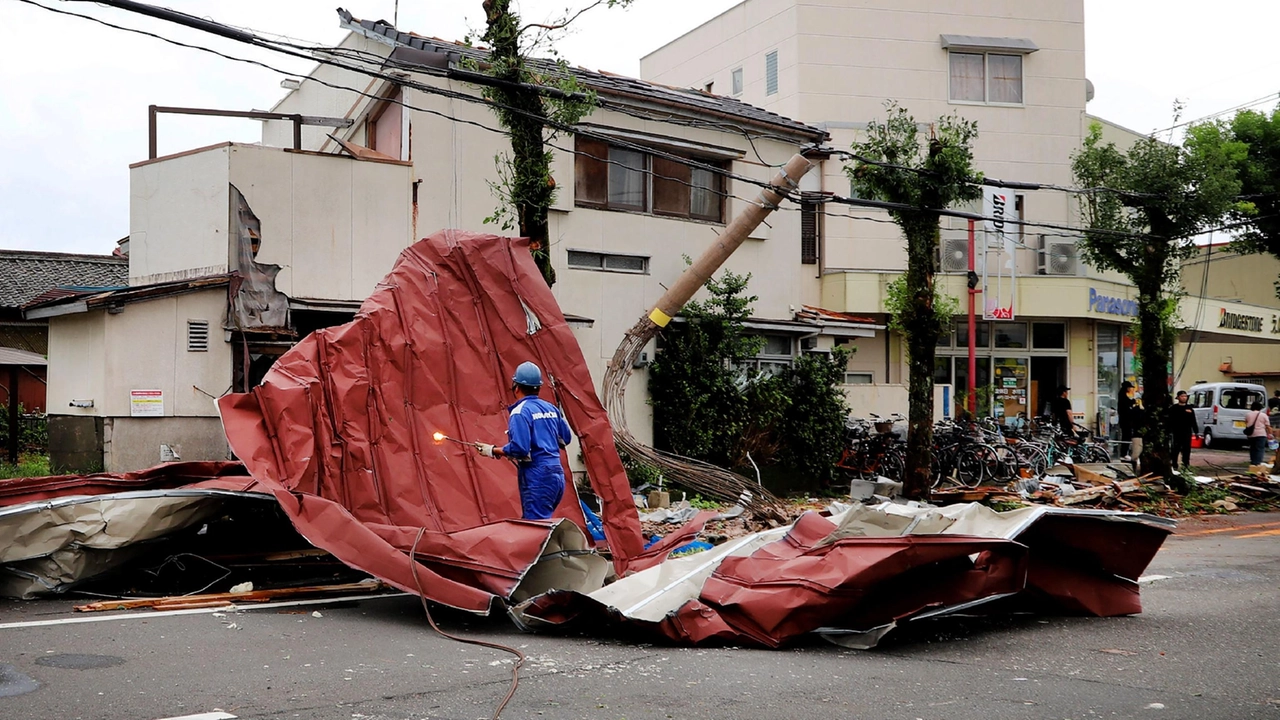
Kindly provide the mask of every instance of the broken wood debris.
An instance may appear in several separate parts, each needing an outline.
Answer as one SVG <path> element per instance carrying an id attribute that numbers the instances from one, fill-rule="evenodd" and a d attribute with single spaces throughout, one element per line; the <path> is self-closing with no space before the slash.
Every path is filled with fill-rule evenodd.
<path id="1" fill-rule="evenodd" d="M 389 587 L 380 581 L 367 581 L 358 583 L 267 589 L 236 593 L 231 592 L 195 595 L 98 601 L 75 606 L 74 610 L 78 612 L 91 612 L 145 608 L 152 608 L 156 610 L 166 610 L 217 607 L 243 602 L 265 602 L 281 598 L 317 595 L 337 595 L 378 592 Z"/>

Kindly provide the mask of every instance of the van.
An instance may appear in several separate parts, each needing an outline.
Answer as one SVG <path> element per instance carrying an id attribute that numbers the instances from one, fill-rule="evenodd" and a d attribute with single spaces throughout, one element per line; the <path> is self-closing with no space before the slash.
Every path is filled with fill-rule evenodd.
<path id="1" fill-rule="evenodd" d="M 1203 436 L 1204 447 L 1224 444 L 1223 441 L 1244 442 L 1245 417 L 1253 403 L 1266 401 L 1266 389 L 1262 385 L 1226 382 L 1193 385 L 1188 391 L 1188 404 L 1195 408 L 1198 432 Z"/>

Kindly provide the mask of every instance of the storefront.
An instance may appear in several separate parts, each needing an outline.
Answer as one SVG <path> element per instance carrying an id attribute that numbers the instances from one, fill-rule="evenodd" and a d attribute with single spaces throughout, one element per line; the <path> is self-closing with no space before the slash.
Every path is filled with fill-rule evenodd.
<path id="1" fill-rule="evenodd" d="M 1141 382 L 1137 374 L 1136 353 L 1136 340 L 1132 330 L 1132 319 L 1136 318 L 1138 305 L 1135 300 L 1102 293 L 1095 287 L 1090 287 L 1088 299 L 1088 311 L 1096 317 L 1094 346 L 1096 350 L 1096 405 L 1093 426 L 1097 433 L 1119 439 L 1118 408 L 1122 384 L 1129 380 L 1141 393 Z"/>
<path id="2" fill-rule="evenodd" d="M 1041 414 L 1057 387 L 1066 383 L 1069 356 L 1068 341 L 1068 320 L 1031 318 L 1012 321 L 977 321 L 975 328 L 976 387 L 978 398 L 978 414 L 1010 419 L 1024 412 L 1028 417 Z M 955 321 L 952 333 L 940 339 L 935 360 L 935 383 L 951 383 L 961 393 L 968 385 L 968 319 Z"/>

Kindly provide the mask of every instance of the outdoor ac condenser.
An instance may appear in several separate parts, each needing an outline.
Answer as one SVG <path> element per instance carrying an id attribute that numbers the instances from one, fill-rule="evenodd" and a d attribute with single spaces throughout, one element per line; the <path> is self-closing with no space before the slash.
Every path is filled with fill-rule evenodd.
<path id="1" fill-rule="evenodd" d="M 967 238 L 943 238 L 940 244 L 940 265 L 942 272 L 949 273 L 965 272 L 969 269 L 968 242 Z"/>
<path id="2" fill-rule="evenodd" d="M 1065 276 L 1074 276 L 1078 274 L 1079 265 L 1077 244 L 1073 241 L 1049 241 L 1042 243 L 1042 250 L 1039 255 L 1039 273 L 1044 275 Z"/>

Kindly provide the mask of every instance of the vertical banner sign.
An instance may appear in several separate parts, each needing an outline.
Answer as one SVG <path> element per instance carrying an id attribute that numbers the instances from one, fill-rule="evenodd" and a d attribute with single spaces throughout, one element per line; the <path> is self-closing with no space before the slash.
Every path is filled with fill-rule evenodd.
<path id="1" fill-rule="evenodd" d="M 135 389 L 130 391 L 130 417 L 164 417 L 164 411 L 163 390 Z"/>
<path id="2" fill-rule="evenodd" d="M 983 195 L 984 234 L 987 240 L 983 243 L 983 269 L 982 286 L 984 302 L 983 318 L 987 320 L 1013 320 L 1015 316 L 1016 283 L 1015 242 L 1013 236 L 1018 226 L 1006 223 L 1006 219 L 1019 220 L 1012 195 L 1004 189 L 984 186 Z"/>

